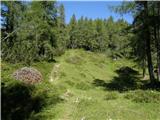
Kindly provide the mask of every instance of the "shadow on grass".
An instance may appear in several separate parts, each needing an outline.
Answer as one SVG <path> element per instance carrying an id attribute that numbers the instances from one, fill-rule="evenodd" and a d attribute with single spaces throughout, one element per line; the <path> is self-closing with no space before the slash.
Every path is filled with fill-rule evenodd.
<path id="1" fill-rule="evenodd" d="M 140 81 L 139 72 L 129 67 L 123 67 L 115 71 L 118 75 L 119 76 L 114 77 L 109 83 L 104 81 L 105 80 L 95 79 L 93 83 L 95 86 L 99 86 L 104 87 L 105 90 L 109 90 L 113 91 L 113 90 L 117 91 L 122 92 L 130 90 L 141 89 L 158 89 L 160 88 L 159 84 L 156 83 L 156 85 L 151 84 L 145 81 Z"/>
<path id="2" fill-rule="evenodd" d="M 51 62 L 55 63 L 58 62 L 54 59 L 52 59 L 48 60 L 49 63 L 53 63 Z"/>
<path id="3" fill-rule="evenodd" d="M 15 84 L 10 86 L 5 86 L 5 84 L 2 84 L 2 90 L 1 88 L 2 96 L 2 120 L 23 120 L 29 118 L 30 114 L 33 112 L 39 112 L 44 104 L 44 100 L 42 95 L 40 96 L 32 97 L 31 93 L 34 88 L 33 86 L 28 86 L 18 83 Z"/>
<path id="4" fill-rule="evenodd" d="M 46 93 L 44 92 L 42 92 L 39 94 L 38 95 L 33 92 L 35 88 L 33 85 L 27 85 L 20 83 L 16 83 L 9 85 L 6 86 L 3 82 L 2 84 L 1 89 L 2 103 L 1 101 L 2 109 L 2 120 L 24 120 L 28 119 L 32 116 L 33 117 L 34 115 L 42 110 L 42 108 L 46 106 Z M 55 101 L 55 105 L 56 103 L 58 101 Z"/>

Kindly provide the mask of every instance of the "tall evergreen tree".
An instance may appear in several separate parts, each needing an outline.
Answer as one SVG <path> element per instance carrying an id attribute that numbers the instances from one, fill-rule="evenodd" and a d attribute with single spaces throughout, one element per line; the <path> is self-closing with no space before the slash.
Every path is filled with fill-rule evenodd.
<path id="1" fill-rule="evenodd" d="M 59 7 L 58 12 L 59 15 L 57 19 L 58 19 L 57 28 L 57 39 L 58 49 L 62 52 L 66 49 L 69 38 L 69 36 L 67 28 L 65 22 L 65 10 L 63 5 L 62 3 Z"/>
<path id="2" fill-rule="evenodd" d="M 68 48 L 77 48 L 77 44 L 75 43 L 77 43 L 77 39 L 76 35 L 78 32 L 76 28 L 77 27 L 77 23 L 75 15 L 74 14 L 72 15 L 68 28 L 69 26 L 68 30 L 69 28 L 69 33 L 70 39 L 68 44 Z"/>
<path id="3" fill-rule="evenodd" d="M 160 20 L 159 7 L 159 2 L 145 1 L 136 1 L 132 3 L 125 3 L 117 9 L 118 11 L 123 12 L 128 12 L 128 11 L 133 13 L 134 18 L 133 27 L 135 32 L 136 30 L 136 35 L 139 35 L 140 40 L 141 39 L 140 43 L 138 40 L 137 42 L 138 46 L 144 46 L 145 50 L 145 53 L 143 49 L 141 52 L 143 52 L 143 58 L 144 60 L 146 55 L 147 60 L 148 70 L 151 82 L 157 82 L 155 81 L 154 68 L 155 61 L 154 58 L 153 60 L 155 52 L 157 55 L 157 74 L 157 79 L 159 79 L 159 59 L 159 55 L 159 36 L 157 40 L 157 37 L 159 34 L 159 26 L 160 25 L 158 21 Z M 157 50 L 157 51 L 154 49 L 155 47 Z M 139 57 L 138 55 L 137 57 Z"/>
<path id="4" fill-rule="evenodd" d="M 25 4 L 22 2 L 11 1 L 13 2 L 2 2 L 3 7 L 4 6 L 1 10 L 2 10 L 3 16 L 2 17 L 4 21 L 2 22 L 3 26 L 3 33 L 4 39 L 2 39 L 3 43 L 2 48 L 2 56 L 4 60 L 8 60 L 12 62 L 22 62 L 26 63 L 30 65 L 33 60 L 47 59 L 53 59 L 54 49 L 56 46 L 57 48 L 56 42 L 55 33 L 54 31 L 56 27 L 56 11 L 55 2 L 33 2 Z"/>
<path id="5" fill-rule="evenodd" d="M 21 26 L 20 20 L 21 21 L 23 17 L 23 13 L 25 9 L 25 4 L 24 6 L 23 2 L 15 1 L 10 2 L 8 1 L 3 1 L 2 4 L 1 12 L 2 14 L 1 25 L 2 25 L 1 29 L 2 33 L 2 59 L 5 60 L 13 62 L 15 62 L 18 60 L 15 57 L 14 51 L 15 49 L 15 45 L 18 44 L 17 37 L 17 31 L 18 31 L 23 28 L 19 27 Z"/>

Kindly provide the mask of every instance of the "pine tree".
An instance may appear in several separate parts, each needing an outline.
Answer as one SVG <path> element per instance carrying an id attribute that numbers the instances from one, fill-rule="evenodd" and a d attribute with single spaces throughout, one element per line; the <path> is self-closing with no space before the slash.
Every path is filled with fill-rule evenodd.
<path id="1" fill-rule="evenodd" d="M 2 10 L 3 11 L 3 15 L 2 17 L 4 21 L 3 22 L 3 35 L 6 39 L 2 39 L 3 43 L 3 52 L 2 54 L 4 59 L 13 62 L 23 62 L 29 65 L 35 60 L 39 60 L 43 59 L 48 60 L 53 59 L 54 51 L 54 50 L 57 46 L 56 42 L 55 31 L 57 22 L 56 21 L 57 14 L 55 4 L 55 2 L 33 2 L 25 4 L 22 2 L 11 1 L 13 2 L 4 2 L 2 3 L 4 7 Z M 9 37 L 4 34 L 11 34 Z M 13 31 L 15 33 L 12 35 Z"/>
<path id="2" fill-rule="evenodd" d="M 75 15 L 73 13 L 73 17 L 72 15 L 68 28 L 69 29 L 69 33 L 70 39 L 68 44 L 68 48 L 73 48 L 71 49 L 76 48 L 77 48 L 77 44 L 76 44 L 78 40 L 77 39 L 76 33 L 77 34 L 78 33 L 77 28 L 77 23 Z"/>
<path id="3" fill-rule="evenodd" d="M 2 59 L 5 60 L 12 60 L 13 63 L 15 61 L 13 53 L 14 45 L 17 41 L 16 40 L 17 36 L 16 35 L 16 31 L 18 31 L 20 24 L 19 20 L 20 20 L 23 18 L 21 17 L 23 13 L 22 14 L 24 6 L 21 2 L 13 1 L 11 2 L 7 1 L 3 1 L 2 4 L 1 12 L 2 14 L 1 28 L 2 34 Z"/>
<path id="4" fill-rule="evenodd" d="M 129 3 L 124 3 L 122 6 L 118 7 L 117 11 L 124 12 L 132 12 L 134 17 L 133 28 L 134 31 L 136 31 L 136 35 L 140 38 L 140 41 L 137 41 L 138 46 L 143 46 L 144 49 L 145 47 L 145 53 L 143 49 L 141 49 L 142 51 L 140 52 L 143 52 L 141 56 L 144 56 L 143 59 L 144 60 L 145 60 L 145 55 L 147 59 L 148 70 L 151 82 L 154 83 L 156 82 L 154 72 L 155 57 L 154 56 L 155 52 L 157 55 L 157 76 L 158 80 L 159 78 L 159 69 L 160 67 L 158 67 L 159 65 L 159 44 L 156 43 L 159 43 L 159 37 L 157 40 L 157 36 L 159 36 L 159 29 L 159 22 L 158 22 L 160 18 L 159 17 L 160 15 L 158 11 L 159 11 L 159 2 L 145 1 L 135 1 L 137 2 Z M 157 51 L 155 49 L 156 47 Z M 135 56 L 138 57 L 140 56 Z"/>
<path id="5" fill-rule="evenodd" d="M 63 4 L 62 3 L 59 7 L 58 11 L 59 15 L 57 19 L 58 19 L 57 26 L 57 38 L 58 50 L 61 50 L 58 52 L 62 52 L 66 49 L 69 38 L 68 32 L 65 22 L 65 12 Z"/>

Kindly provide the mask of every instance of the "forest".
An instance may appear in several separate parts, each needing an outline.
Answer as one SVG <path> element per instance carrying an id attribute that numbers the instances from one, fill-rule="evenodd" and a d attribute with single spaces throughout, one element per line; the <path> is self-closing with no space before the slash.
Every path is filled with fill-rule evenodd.
<path id="1" fill-rule="evenodd" d="M 110 10 L 118 14 L 123 15 L 129 13 L 133 16 L 133 24 L 128 23 L 124 18 L 116 20 L 111 16 L 105 19 L 92 19 L 82 15 L 79 20 L 74 13 L 67 24 L 65 20 L 65 7 L 57 1 L 1 1 L 1 72 L 2 120 L 52 120 L 136 120 L 159 120 L 160 105 L 158 101 L 160 101 L 160 1 L 141 1 L 123 2 L 117 6 L 111 6 Z M 23 78 L 18 74 L 28 74 Z M 36 82 L 42 77 L 42 82 Z M 34 79 L 38 74 L 40 77 Z M 34 68 L 32 72 L 29 68 Z M 25 72 L 29 69 L 30 73 Z M 18 69 L 18 73 L 14 73 Z"/>

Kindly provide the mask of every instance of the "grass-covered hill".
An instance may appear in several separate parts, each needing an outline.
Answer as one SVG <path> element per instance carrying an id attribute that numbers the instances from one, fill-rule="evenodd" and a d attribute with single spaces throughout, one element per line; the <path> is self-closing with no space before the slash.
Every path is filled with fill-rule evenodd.
<path id="1" fill-rule="evenodd" d="M 11 75 L 15 70 L 24 66 L 25 65 L 19 64 L 10 64 L 3 61 L 1 67 L 2 73 L 2 86 L 2 119 L 7 120 L 21 120 L 25 119 L 34 120 L 99 120 L 159 120 L 160 106 L 160 94 L 158 90 L 146 90 L 144 86 L 144 81 L 146 84 L 147 80 L 141 80 L 141 72 L 135 68 L 135 63 L 129 60 L 125 59 L 111 60 L 107 55 L 85 51 L 77 49 L 78 50 L 69 50 L 65 52 L 62 56 L 56 58 L 56 62 L 38 62 L 33 64 L 32 67 L 36 68 L 42 73 L 43 77 L 43 81 L 34 85 L 27 85 L 23 83 L 13 79 Z"/>

